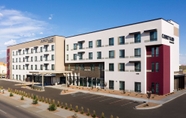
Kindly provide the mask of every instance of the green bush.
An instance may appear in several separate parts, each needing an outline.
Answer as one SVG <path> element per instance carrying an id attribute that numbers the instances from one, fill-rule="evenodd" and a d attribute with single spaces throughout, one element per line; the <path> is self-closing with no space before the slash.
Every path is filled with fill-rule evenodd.
<path id="1" fill-rule="evenodd" d="M 81 114 L 85 113 L 84 112 L 84 108 L 82 106 L 81 108 Z"/>
<path id="2" fill-rule="evenodd" d="M 78 106 L 75 107 L 75 112 L 78 112 Z"/>
<path id="3" fill-rule="evenodd" d="M 24 100 L 24 97 L 22 95 L 21 100 Z"/>
<path id="4" fill-rule="evenodd" d="M 13 93 L 10 93 L 10 97 L 14 96 L 13 95 Z"/>
<path id="5" fill-rule="evenodd" d="M 90 111 L 87 107 L 87 111 L 86 115 L 89 116 L 90 115 Z"/>
<path id="6" fill-rule="evenodd" d="M 105 118 L 105 116 L 103 112 L 102 111 L 101 118 Z"/>
<path id="7" fill-rule="evenodd" d="M 55 111 L 57 108 L 58 107 L 54 104 L 50 104 L 48 110 L 51 111 Z"/>
<path id="8" fill-rule="evenodd" d="M 33 104 L 38 104 L 38 99 L 33 99 L 32 105 Z"/>
<path id="9" fill-rule="evenodd" d="M 96 116 L 96 111 L 94 109 L 93 112 L 92 117 L 95 118 Z"/>

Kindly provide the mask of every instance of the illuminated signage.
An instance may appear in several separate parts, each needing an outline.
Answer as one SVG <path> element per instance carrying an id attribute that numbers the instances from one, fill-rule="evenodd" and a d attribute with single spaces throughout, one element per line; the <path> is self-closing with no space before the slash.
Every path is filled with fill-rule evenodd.
<path id="1" fill-rule="evenodd" d="M 164 34 L 162 34 L 162 38 L 163 38 L 165 39 L 170 41 L 168 42 L 174 44 L 174 38 Z"/>
<path id="2" fill-rule="evenodd" d="M 53 38 L 47 38 L 45 39 L 41 39 L 41 43 L 46 43 L 44 42 L 51 43 L 53 42 Z"/>

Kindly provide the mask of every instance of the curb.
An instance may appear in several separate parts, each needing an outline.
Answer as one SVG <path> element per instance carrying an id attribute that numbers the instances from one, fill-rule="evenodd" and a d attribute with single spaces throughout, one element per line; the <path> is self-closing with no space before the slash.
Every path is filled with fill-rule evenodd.
<path id="1" fill-rule="evenodd" d="M 143 108 L 137 108 L 137 106 L 134 107 L 135 110 L 149 110 L 158 108 L 162 106 L 162 104 L 160 104 L 158 105 L 153 107 Z M 142 105 L 147 103 L 142 103 L 144 104 L 139 104 Z M 139 106 L 139 105 L 138 104 L 138 106 Z"/>

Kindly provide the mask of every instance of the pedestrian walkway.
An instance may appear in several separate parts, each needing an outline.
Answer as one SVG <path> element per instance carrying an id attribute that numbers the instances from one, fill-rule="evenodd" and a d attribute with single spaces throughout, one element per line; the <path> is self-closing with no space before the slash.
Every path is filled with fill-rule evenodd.
<path id="1" fill-rule="evenodd" d="M 1 93 L 0 96 L 0 100 L 4 100 L 4 101 L 17 107 L 33 113 L 39 115 L 37 116 L 41 116 L 43 118 L 68 118 L 73 115 L 75 114 L 75 112 L 63 109 L 58 107 L 56 111 L 48 111 L 47 109 L 49 106 L 50 105 L 42 102 L 40 102 L 36 105 L 33 105 L 32 103 L 32 99 L 24 97 L 24 100 L 20 100 L 21 96 L 16 94 L 15 93 L 13 97 L 9 97 L 9 92 L 5 90 L 4 94 Z M 90 117 L 77 113 L 78 118 L 88 118 Z"/>

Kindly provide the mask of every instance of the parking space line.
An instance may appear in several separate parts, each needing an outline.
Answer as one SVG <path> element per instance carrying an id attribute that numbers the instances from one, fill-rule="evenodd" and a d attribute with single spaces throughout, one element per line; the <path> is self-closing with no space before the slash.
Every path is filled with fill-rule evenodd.
<path id="1" fill-rule="evenodd" d="M 120 105 L 122 106 L 125 106 L 134 102 L 129 102 L 125 104 Z"/>
<path id="2" fill-rule="evenodd" d="M 113 104 L 124 100 L 125 99 L 121 99 L 110 103 L 108 104 Z"/>
<path id="3" fill-rule="evenodd" d="M 98 95 L 90 95 L 92 96 L 87 96 L 82 98 L 82 99 L 91 97 L 96 96 Z"/>
<path id="4" fill-rule="evenodd" d="M 113 98 L 109 98 L 99 101 L 100 102 L 106 101 L 111 99 L 115 99 Z"/>
<path id="5" fill-rule="evenodd" d="M 106 96 L 99 96 L 101 97 L 92 98 L 89 100 L 93 100 L 98 99 Z"/>

